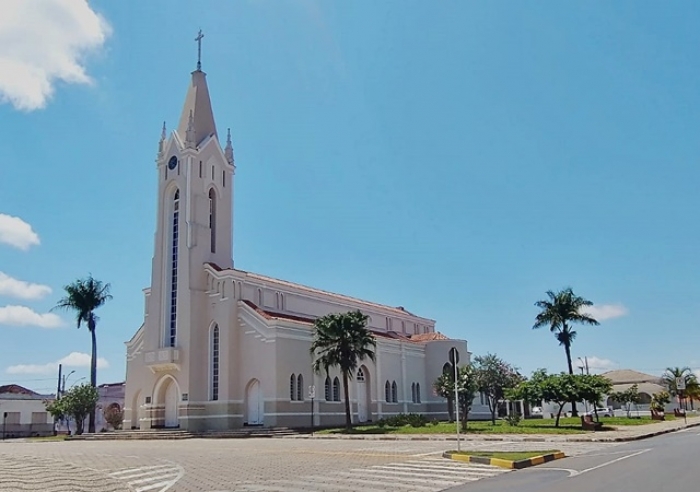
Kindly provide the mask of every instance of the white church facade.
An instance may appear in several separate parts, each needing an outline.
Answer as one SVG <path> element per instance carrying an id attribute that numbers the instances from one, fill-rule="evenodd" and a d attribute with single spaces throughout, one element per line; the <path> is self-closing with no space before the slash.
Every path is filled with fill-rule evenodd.
<path id="1" fill-rule="evenodd" d="M 343 390 L 339 371 L 331 370 L 330 374 L 313 374 L 310 348 L 315 318 L 331 313 L 358 309 L 370 317 L 369 326 L 377 338 L 376 361 L 365 361 L 352 378 L 349 389 L 353 422 L 366 422 L 401 413 L 415 412 L 438 418 L 447 418 L 445 400 L 434 395 L 431 384 L 442 372 L 453 346 L 460 352 L 462 364 L 470 360 L 466 341 L 448 339 L 435 330 L 435 320 L 415 315 L 406 309 L 353 298 L 234 268 L 232 256 L 233 220 L 234 159 L 230 131 L 222 149 L 215 123 L 205 75 L 199 62 L 190 82 L 179 124 L 168 136 L 163 128 L 157 159 L 158 187 L 157 225 L 150 287 L 145 290 L 144 322 L 128 342 L 124 429 L 179 428 L 194 431 L 233 429 L 245 426 L 267 426 L 310 427 L 312 407 L 315 427 L 344 424 Z M 313 404 L 309 397 L 310 386 L 316 387 Z"/>

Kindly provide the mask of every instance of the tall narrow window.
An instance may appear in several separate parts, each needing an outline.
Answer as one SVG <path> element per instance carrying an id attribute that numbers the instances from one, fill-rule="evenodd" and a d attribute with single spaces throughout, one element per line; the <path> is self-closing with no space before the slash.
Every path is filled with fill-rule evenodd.
<path id="1" fill-rule="evenodd" d="M 296 397 L 296 377 L 293 373 L 290 377 L 290 400 L 294 401 Z"/>
<path id="2" fill-rule="evenodd" d="M 389 381 L 387 380 L 385 384 L 385 400 L 387 403 L 391 403 L 391 385 Z"/>
<path id="3" fill-rule="evenodd" d="M 199 161 L 199 178 L 202 178 L 202 161 Z"/>
<path id="4" fill-rule="evenodd" d="M 335 377 L 333 381 L 333 401 L 340 401 L 340 382 L 338 378 L 339 377 Z"/>
<path id="5" fill-rule="evenodd" d="M 394 380 L 392 383 L 391 390 L 392 401 L 393 403 L 397 403 L 398 402 L 397 393 L 397 384 Z"/>
<path id="6" fill-rule="evenodd" d="M 304 401 L 304 394 L 303 392 L 304 388 L 303 377 L 300 373 L 297 378 L 297 400 L 300 401 Z"/>
<path id="7" fill-rule="evenodd" d="M 219 400 L 219 366 L 220 356 L 219 352 L 220 348 L 219 335 L 219 328 L 217 324 L 213 326 L 211 340 L 211 400 Z"/>
<path id="8" fill-rule="evenodd" d="M 328 401 L 332 401 L 332 390 L 331 381 L 330 377 L 327 376 L 325 380 L 325 400 Z"/>
<path id="9" fill-rule="evenodd" d="M 222 171 L 222 183 L 223 187 L 226 187 L 226 170 Z"/>
<path id="10" fill-rule="evenodd" d="M 213 187 L 209 192 L 209 216 L 210 238 L 210 248 L 212 253 L 216 253 L 216 197 Z"/>
<path id="11" fill-rule="evenodd" d="M 416 383 L 416 403 L 421 403 L 421 396 L 420 387 L 420 383 Z"/>
<path id="12" fill-rule="evenodd" d="M 176 346 L 176 331 L 177 309 L 177 289 L 178 267 L 179 216 L 179 189 L 175 193 L 173 201 L 172 222 L 171 251 L 170 278 L 171 276 L 170 295 L 170 313 L 168 339 L 168 344 L 171 348 Z"/>
<path id="13" fill-rule="evenodd" d="M 412 403 L 416 403 L 416 383 L 412 383 Z"/>

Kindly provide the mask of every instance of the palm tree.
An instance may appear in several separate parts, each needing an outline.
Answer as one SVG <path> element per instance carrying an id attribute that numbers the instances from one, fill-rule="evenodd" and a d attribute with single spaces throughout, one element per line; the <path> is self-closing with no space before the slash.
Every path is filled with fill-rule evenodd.
<path id="1" fill-rule="evenodd" d="M 585 314 L 581 309 L 593 305 L 592 302 L 574 294 L 571 288 L 567 288 L 559 292 L 555 293 L 551 291 L 546 292 L 549 299 L 537 301 L 534 305 L 542 310 L 537 316 L 533 329 L 549 326 L 550 330 L 554 334 L 560 345 L 564 346 L 567 359 L 569 374 L 574 375 L 571 356 L 571 345 L 578 333 L 570 327 L 574 323 L 593 325 L 599 325 L 598 321 L 589 315 Z M 572 415 L 577 416 L 576 404 L 572 401 Z"/>
<path id="2" fill-rule="evenodd" d="M 339 367 L 342 374 L 345 397 L 346 428 L 350 429 L 352 424 L 350 411 L 349 382 L 358 366 L 358 363 L 367 358 L 374 361 L 375 357 L 376 339 L 367 327 L 368 317 L 358 310 L 345 313 L 330 314 L 314 320 L 314 340 L 310 349 L 312 355 L 315 359 L 312 367 L 317 374 L 324 370 L 327 374 L 331 367 Z"/>
<path id="3" fill-rule="evenodd" d="M 102 306 L 108 300 L 113 299 L 109 292 L 110 284 L 105 284 L 89 275 L 84 279 L 78 279 L 74 282 L 64 287 L 66 294 L 53 309 L 65 309 L 75 311 L 76 315 L 77 328 L 80 328 L 81 324 L 85 323 L 91 335 L 92 347 L 91 356 L 90 379 L 92 387 L 96 387 L 97 344 L 96 339 L 96 326 L 98 318 L 93 311 Z M 95 433 L 95 408 L 90 412 L 89 433 Z"/>
<path id="4" fill-rule="evenodd" d="M 680 405 L 681 393 L 677 387 L 677 378 L 684 378 L 686 388 L 684 392 L 686 396 L 693 398 L 698 394 L 698 388 L 699 384 L 696 376 L 689 367 L 668 367 L 662 376 L 662 382 L 668 389 L 669 393 L 673 396 L 677 397 Z"/>

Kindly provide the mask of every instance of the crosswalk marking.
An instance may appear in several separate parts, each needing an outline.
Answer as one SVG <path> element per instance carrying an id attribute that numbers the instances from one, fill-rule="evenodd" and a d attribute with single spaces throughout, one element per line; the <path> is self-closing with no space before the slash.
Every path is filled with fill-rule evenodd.
<path id="1" fill-rule="evenodd" d="M 383 492 L 387 490 L 411 492 L 435 492 L 466 483 L 510 472 L 510 470 L 484 465 L 453 461 L 436 457 L 427 457 L 419 459 L 414 459 L 392 463 L 380 464 L 367 467 L 333 471 L 327 475 L 310 475 L 287 479 L 270 480 L 265 482 L 240 484 L 235 488 L 235 492 L 344 492 L 362 490 L 362 492 Z"/>
<path id="2" fill-rule="evenodd" d="M 172 464 L 162 464 L 164 465 L 147 466 L 116 471 L 109 474 L 109 476 L 117 480 L 126 481 L 128 486 L 136 492 L 165 492 L 170 488 L 184 475 L 184 471 L 180 466 Z"/>

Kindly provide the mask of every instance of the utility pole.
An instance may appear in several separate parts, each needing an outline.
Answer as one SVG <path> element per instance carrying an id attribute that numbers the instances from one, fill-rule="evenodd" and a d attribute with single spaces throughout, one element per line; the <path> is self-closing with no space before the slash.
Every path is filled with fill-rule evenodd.
<path id="1" fill-rule="evenodd" d="M 61 391 L 62 371 L 62 364 L 59 364 L 58 369 L 58 381 L 56 399 L 60 399 L 61 395 Z"/>

